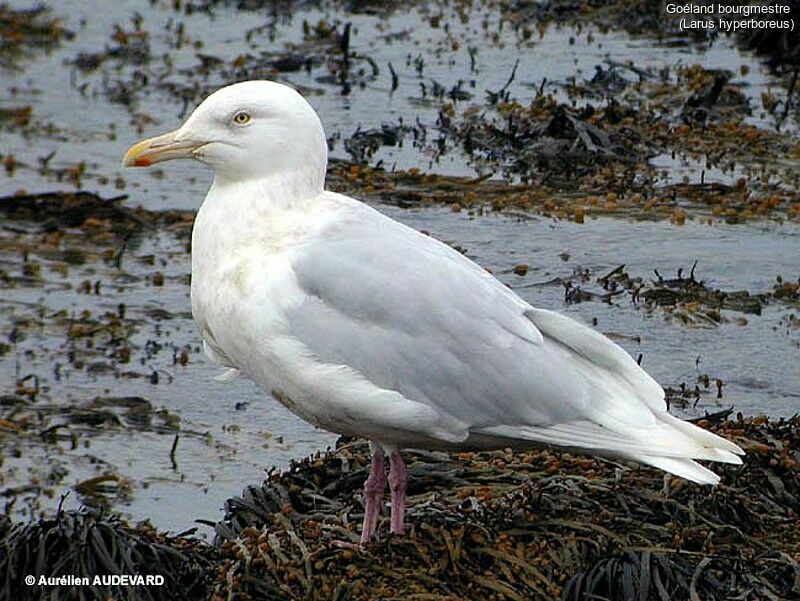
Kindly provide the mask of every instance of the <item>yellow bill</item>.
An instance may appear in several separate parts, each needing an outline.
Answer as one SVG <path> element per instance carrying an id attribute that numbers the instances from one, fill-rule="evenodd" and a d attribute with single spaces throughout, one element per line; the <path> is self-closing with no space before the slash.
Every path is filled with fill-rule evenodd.
<path id="1" fill-rule="evenodd" d="M 194 151 L 205 143 L 193 140 L 177 139 L 178 130 L 159 136 L 143 140 L 134 145 L 125 153 L 122 163 L 124 167 L 147 167 L 155 163 L 182 158 L 192 158 Z"/>

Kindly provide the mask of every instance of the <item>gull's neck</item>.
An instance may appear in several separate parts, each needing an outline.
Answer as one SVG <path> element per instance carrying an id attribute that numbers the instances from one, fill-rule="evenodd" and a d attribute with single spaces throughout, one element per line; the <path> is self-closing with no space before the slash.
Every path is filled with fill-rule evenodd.
<path id="1" fill-rule="evenodd" d="M 216 255 L 224 255 L 234 248 L 261 243 L 273 245 L 278 241 L 283 243 L 302 238 L 314 231 L 319 213 L 317 205 L 324 197 L 324 172 L 307 171 L 303 173 L 294 172 L 274 174 L 257 178 L 234 180 L 216 174 L 211 187 L 196 217 L 192 235 L 193 243 L 193 263 L 212 261 Z"/>
<path id="2" fill-rule="evenodd" d="M 295 171 L 275 173 L 256 178 L 232 179 L 216 173 L 204 204 L 210 202 L 214 204 L 220 203 L 225 205 L 225 212 L 240 211 L 248 211 L 251 216 L 257 214 L 261 215 L 272 212 L 296 208 L 320 196 L 324 190 L 325 168 L 310 168 Z"/>

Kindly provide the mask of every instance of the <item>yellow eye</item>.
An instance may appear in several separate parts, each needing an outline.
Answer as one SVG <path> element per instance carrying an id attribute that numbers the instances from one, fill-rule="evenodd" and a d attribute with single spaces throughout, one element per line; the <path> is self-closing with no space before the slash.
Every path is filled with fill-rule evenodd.
<path id="1" fill-rule="evenodd" d="M 244 111 L 240 111 L 234 115 L 233 119 L 236 124 L 240 125 L 244 125 L 250 122 L 251 118 L 250 114 Z"/>

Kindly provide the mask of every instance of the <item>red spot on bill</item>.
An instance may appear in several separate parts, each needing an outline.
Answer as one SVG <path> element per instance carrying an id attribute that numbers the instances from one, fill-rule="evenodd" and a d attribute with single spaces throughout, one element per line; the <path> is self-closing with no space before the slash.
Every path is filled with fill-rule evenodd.
<path id="1" fill-rule="evenodd" d="M 152 165 L 152 161 L 148 158 L 144 157 L 140 158 L 136 158 L 134 162 L 134 166 L 139 167 L 147 167 Z"/>

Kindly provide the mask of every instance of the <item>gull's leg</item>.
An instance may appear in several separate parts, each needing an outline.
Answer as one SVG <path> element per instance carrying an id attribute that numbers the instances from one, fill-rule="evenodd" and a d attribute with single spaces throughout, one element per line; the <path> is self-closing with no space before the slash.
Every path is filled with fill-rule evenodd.
<path id="1" fill-rule="evenodd" d="M 406 500 L 406 492 L 407 470 L 401 454 L 399 450 L 394 450 L 390 456 L 390 460 L 389 483 L 391 491 L 391 533 L 398 534 L 403 534 L 404 528 L 404 516 Z"/>
<path id="2" fill-rule="evenodd" d="M 362 545 L 369 542 L 374 534 L 376 529 L 382 498 L 386 485 L 385 464 L 383 447 L 371 440 L 370 445 L 372 454 L 371 471 L 364 485 L 365 509 L 361 540 Z"/>

